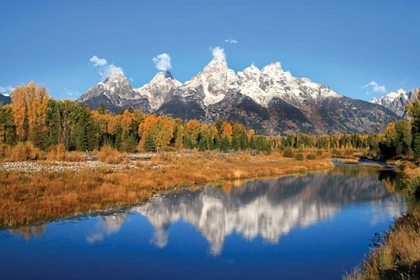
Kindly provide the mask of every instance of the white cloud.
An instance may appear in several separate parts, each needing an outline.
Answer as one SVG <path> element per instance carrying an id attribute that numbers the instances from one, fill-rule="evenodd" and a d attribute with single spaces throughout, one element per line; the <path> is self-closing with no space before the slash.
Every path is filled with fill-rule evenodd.
<path id="1" fill-rule="evenodd" d="M 103 59 L 99 59 L 95 54 L 90 60 L 90 61 L 95 64 L 93 65 L 94 67 L 99 66 L 105 66 L 107 63 L 106 59 L 102 58 Z"/>
<path id="2" fill-rule="evenodd" d="M 111 65 L 106 66 L 101 69 L 100 69 L 99 73 L 102 77 L 103 81 L 104 80 L 108 78 L 114 74 L 114 73 L 119 72 L 123 72 L 122 68 L 118 67 L 117 67 L 113 64 L 109 64 Z"/>
<path id="3" fill-rule="evenodd" d="M 372 88 L 372 90 L 376 93 L 385 93 L 386 91 L 386 89 L 384 85 L 380 85 L 376 82 L 375 81 L 371 81 L 371 82 L 361 87 L 362 88 L 368 88 L 368 87 Z"/>
<path id="4" fill-rule="evenodd" d="M 123 72 L 123 69 L 119 67 L 117 67 L 113 64 L 106 65 L 107 63 L 106 59 L 104 58 L 100 59 L 96 56 L 94 56 L 89 60 L 93 63 L 93 67 L 99 66 L 99 73 L 102 77 L 102 80 L 104 80 L 108 78 L 117 72 Z"/>
<path id="5" fill-rule="evenodd" d="M 169 55 L 165 53 L 163 53 L 153 58 L 153 62 L 156 64 L 155 66 L 158 70 L 163 71 L 167 71 L 171 69 L 171 59 Z"/>
<path id="6" fill-rule="evenodd" d="M 223 42 L 232 44 L 236 44 L 239 42 L 237 40 L 233 39 L 227 39 Z"/>
<path id="7" fill-rule="evenodd" d="M 216 60 L 220 60 L 225 59 L 225 56 L 224 49 L 219 47 L 217 47 L 209 49 L 212 51 L 213 58 Z"/>
<path id="8" fill-rule="evenodd" d="M 13 92 L 14 88 L 15 87 L 13 87 L 9 85 L 4 87 L 2 86 L 0 86 L 0 93 L 4 95 L 4 94 L 8 94 L 12 92 Z"/>

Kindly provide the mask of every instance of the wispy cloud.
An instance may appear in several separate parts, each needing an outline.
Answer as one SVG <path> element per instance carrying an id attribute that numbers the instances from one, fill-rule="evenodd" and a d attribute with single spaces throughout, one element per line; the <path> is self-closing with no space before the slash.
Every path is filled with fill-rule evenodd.
<path id="1" fill-rule="evenodd" d="M 104 80 L 108 78 L 117 72 L 123 72 L 123 69 L 112 64 L 107 65 L 107 60 L 104 58 L 101 59 L 96 56 L 94 56 L 89 60 L 93 63 L 93 67 L 95 67 L 99 66 L 100 67 L 99 72 L 102 78 L 102 80 Z"/>
<path id="2" fill-rule="evenodd" d="M 102 77 L 103 80 L 107 79 L 115 73 L 119 72 L 123 72 L 123 69 L 121 67 L 117 67 L 113 64 L 110 64 L 110 65 L 103 67 L 99 72 Z"/>
<path id="3" fill-rule="evenodd" d="M 9 85 L 7 86 L 0 86 L 0 93 L 4 95 L 5 94 L 9 94 L 9 93 L 13 92 L 14 89 L 15 88 Z"/>
<path id="4" fill-rule="evenodd" d="M 90 61 L 95 64 L 93 64 L 94 67 L 99 66 L 105 66 L 107 63 L 106 59 L 102 58 L 103 59 L 98 58 L 95 54 L 94 56 L 90 58 Z"/>
<path id="5" fill-rule="evenodd" d="M 155 63 L 155 66 L 158 70 L 163 71 L 167 71 L 171 69 L 171 58 L 168 54 L 164 53 L 161 54 L 153 58 L 153 62 Z"/>
<path id="6" fill-rule="evenodd" d="M 362 89 L 366 88 L 370 88 L 376 93 L 385 93 L 386 91 L 386 89 L 384 85 L 380 85 L 376 82 L 375 81 L 371 81 L 371 82 L 361 87 Z"/>
<path id="7" fill-rule="evenodd" d="M 232 44 L 236 44 L 239 42 L 237 40 L 233 39 L 227 39 L 223 42 Z"/>
<path id="8" fill-rule="evenodd" d="M 225 59 L 226 55 L 225 57 L 224 49 L 219 47 L 214 47 L 216 48 L 210 48 L 211 51 L 213 56 L 213 59 L 218 60 L 220 60 Z"/>

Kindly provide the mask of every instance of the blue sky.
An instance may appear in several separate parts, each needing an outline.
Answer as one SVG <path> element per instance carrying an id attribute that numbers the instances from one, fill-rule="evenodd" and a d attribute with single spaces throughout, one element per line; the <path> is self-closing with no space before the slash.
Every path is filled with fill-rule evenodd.
<path id="1" fill-rule="evenodd" d="M 224 49 L 229 67 L 237 72 L 253 64 L 260 68 L 270 63 L 278 61 L 296 77 L 306 77 L 330 87 L 342 95 L 367 100 L 401 88 L 408 90 L 420 86 L 420 0 L 414 0 L 290 0 L 266 1 L 247 0 L 237 1 L 215 0 L 209 1 L 189 0 L 131 1 L 37 0 L 5 0 L 0 2 L 0 93 L 17 85 L 27 84 L 32 80 L 47 87 L 51 95 L 57 99 L 76 98 L 102 79 L 100 72 L 111 65 L 122 68 L 134 87 L 139 87 L 151 80 L 157 71 L 153 58 L 163 53 L 170 55 L 173 76 L 184 83 L 204 68 L 212 58 L 211 48 L 219 47 Z M 90 60 L 93 56 L 108 61 L 105 66 L 96 65 Z"/>

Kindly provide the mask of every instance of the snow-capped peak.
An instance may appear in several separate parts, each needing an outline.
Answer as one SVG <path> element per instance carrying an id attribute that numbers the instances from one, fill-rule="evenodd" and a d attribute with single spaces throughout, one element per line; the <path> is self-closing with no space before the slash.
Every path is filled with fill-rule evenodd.
<path id="1" fill-rule="evenodd" d="M 224 98 L 229 90 L 237 88 L 237 78 L 235 72 L 228 68 L 225 58 L 219 58 L 221 57 L 212 59 L 203 69 L 202 72 L 199 73 L 189 81 L 185 82 L 178 92 L 177 94 L 184 96 L 189 96 L 195 94 L 202 86 L 203 94 L 203 102 L 205 106 L 217 103 Z"/>
<path id="2" fill-rule="evenodd" d="M 372 98 L 370 102 L 372 103 L 384 105 L 388 105 L 393 102 L 394 102 L 395 99 L 400 98 L 407 99 L 406 93 L 408 92 L 400 88 L 396 91 L 394 92 L 390 92 L 387 94 L 383 96 L 382 96 L 378 99 L 374 97 L 375 98 Z"/>
<path id="3" fill-rule="evenodd" d="M 107 78 L 102 81 L 102 83 L 110 82 L 115 81 L 126 80 L 126 78 L 122 70 L 117 70 L 113 73 Z"/>
<path id="4" fill-rule="evenodd" d="M 157 110 L 166 99 L 171 90 L 181 86 L 181 82 L 173 78 L 171 72 L 167 71 L 159 71 L 153 78 L 149 83 L 135 90 L 140 94 L 140 95 L 147 98 L 150 106 L 153 110 Z"/>

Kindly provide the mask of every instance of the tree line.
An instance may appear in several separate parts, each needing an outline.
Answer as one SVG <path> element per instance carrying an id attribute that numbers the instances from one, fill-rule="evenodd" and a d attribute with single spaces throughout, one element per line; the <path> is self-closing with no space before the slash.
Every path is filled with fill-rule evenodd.
<path id="1" fill-rule="evenodd" d="M 337 135 L 322 135 L 300 134 L 274 137 L 272 136 L 256 135 L 253 129 L 248 130 L 241 124 L 230 121 L 219 120 L 212 124 L 205 124 L 193 119 L 185 123 L 180 119 L 143 113 L 137 110 L 127 109 L 118 114 L 108 114 L 102 104 L 97 110 L 90 110 L 86 105 L 82 105 L 70 100 L 55 100 L 51 98 L 45 88 L 32 82 L 25 86 L 16 87 L 12 95 L 12 103 L 7 105 L 0 105 L 0 144 L 13 146 L 20 142 L 28 141 L 43 150 L 61 144 L 69 151 L 77 151 L 94 150 L 106 146 L 110 146 L 122 152 L 173 151 L 183 149 L 197 149 L 201 151 L 218 149 L 222 151 L 251 149 L 268 152 L 290 148 L 304 148 L 311 147 L 321 149 L 369 149 L 374 152 L 378 152 L 384 141 L 384 135 L 379 133 L 367 134 L 356 133 Z M 387 128 L 385 142 L 390 140 L 394 130 L 398 137 L 408 129 L 407 125 L 413 128 L 412 124 L 400 124 L 401 121 Z M 398 140 L 398 153 L 406 153 L 409 140 L 401 136 L 403 140 Z M 414 139 L 420 143 L 420 126 Z M 420 125 L 420 109 L 418 109 L 419 121 Z M 418 151 L 413 146 L 412 150 Z"/>

